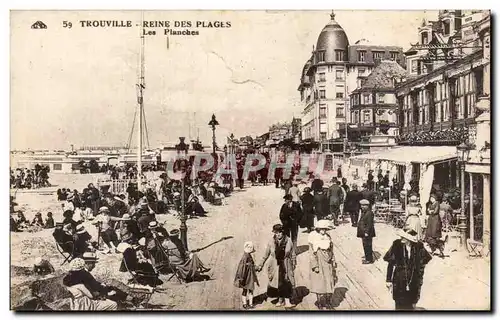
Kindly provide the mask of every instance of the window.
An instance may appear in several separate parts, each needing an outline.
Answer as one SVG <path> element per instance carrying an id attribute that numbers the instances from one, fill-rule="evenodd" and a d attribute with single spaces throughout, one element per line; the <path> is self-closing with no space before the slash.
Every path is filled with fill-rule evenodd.
<path id="1" fill-rule="evenodd" d="M 421 44 L 428 44 L 428 32 L 422 32 L 421 35 Z"/>
<path id="2" fill-rule="evenodd" d="M 342 50 L 335 50 L 335 61 L 344 61 L 344 51 Z"/>
<path id="3" fill-rule="evenodd" d="M 344 78 L 344 71 L 342 70 L 336 70 L 336 80 L 343 80 Z"/>
<path id="4" fill-rule="evenodd" d="M 369 104 L 371 103 L 370 94 L 364 94 L 363 97 L 363 104 Z"/>
<path id="5" fill-rule="evenodd" d="M 345 109 L 343 105 L 337 105 L 336 110 L 336 117 L 339 118 L 344 118 L 345 114 L 345 112 L 344 114 Z"/>
<path id="6" fill-rule="evenodd" d="M 318 51 L 317 54 L 317 61 L 320 62 L 324 62 L 325 60 L 325 51 Z"/>
<path id="7" fill-rule="evenodd" d="M 333 66 L 329 65 L 328 67 L 328 71 L 329 73 L 333 72 Z"/>
<path id="8" fill-rule="evenodd" d="M 399 53 L 397 52 L 390 52 L 390 58 L 392 61 L 396 61 L 398 58 Z"/>
<path id="9" fill-rule="evenodd" d="M 366 51 L 358 51 L 358 61 L 360 62 L 364 62 L 366 57 Z"/>
<path id="10" fill-rule="evenodd" d="M 378 103 L 382 103 L 382 105 L 385 101 L 385 94 L 383 93 L 379 93 L 377 96 L 377 101 Z"/>
<path id="11" fill-rule="evenodd" d="M 319 118 L 325 118 L 327 117 L 326 106 L 320 106 L 319 113 Z"/>
<path id="12" fill-rule="evenodd" d="M 320 133 L 320 139 L 322 140 L 326 140 L 327 134 L 325 132 L 321 132 L 323 133 Z"/>
<path id="13" fill-rule="evenodd" d="M 319 73 L 319 82 L 325 82 L 326 80 L 325 73 Z"/>
<path id="14" fill-rule="evenodd" d="M 58 164 L 57 163 L 53 164 L 53 169 L 54 171 L 58 170 L 62 170 L 62 164 Z"/>
<path id="15" fill-rule="evenodd" d="M 373 51 L 373 57 L 374 61 L 378 61 L 382 60 L 384 52 L 380 51 Z"/>
<path id="16" fill-rule="evenodd" d="M 411 65 L 410 63 L 411 67 L 410 72 L 413 73 L 417 73 L 418 71 L 418 61 L 416 60 L 411 60 Z"/>
<path id="17" fill-rule="evenodd" d="M 326 97 L 326 91 L 324 90 L 319 90 L 319 98 L 321 99 L 325 99 Z"/>
<path id="18" fill-rule="evenodd" d="M 344 93 L 342 92 L 336 92 L 336 97 L 337 99 L 341 99 L 344 98 Z"/>
<path id="19" fill-rule="evenodd" d="M 443 33 L 445 36 L 450 34 L 450 24 L 449 20 L 445 20 L 444 22 L 443 20 Z"/>
<path id="20" fill-rule="evenodd" d="M 359 122 L 359 113 L 360 112 L 356 111 L 354 113 L 354 122 L 357 123 Z"/>
<path id="21" fill-rule="evenodd" d="M 363 122 L 366 123 L 370 123 L 371 121 L 371 116 L 370 111 L 366 110 L 365 110 L 363 114 Z"/>
<path id="22" fill-rule="evenodd" d="M 358 69 L 358 77 L 360 77 L 364 76 L 366 70 L 364 69 Z"/>

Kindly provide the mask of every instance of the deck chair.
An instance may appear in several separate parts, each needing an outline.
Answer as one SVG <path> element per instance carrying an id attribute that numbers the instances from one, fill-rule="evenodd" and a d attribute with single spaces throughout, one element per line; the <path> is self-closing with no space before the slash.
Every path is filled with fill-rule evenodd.
<path id="1" fill-rule="evenodd" d="M 75 258 L 74 245 L 73 241 L 63 242 L 57 242 L 56 240 L 56 247 L 59 253 L 63 256 L 64 260 L 61 264 L 61 266 L 72 261 Z"/>
<path id="2" fill-rule="evenodd" d="M 154 238 L 156 246 L 158 247 L 161 253 L 160 254 L 164 255 L 163 263 L 158 265 L 154 265 L 155 269 L 159 271 L 158 272 L 162 271 L 166 271 L 170 273 L 170 277 L 166 280 L 169 281 L 174 277 L 180 282 L 178 283 L 182 283 L 182 278 L 180 277 L 178 269 L 173 265 L 171 264 L 169 259 L 168 258 L 168 250 L 167 250 L 163 247 L 158 239 L 159 238 Z M 149 256 L 153 257 L 153 260 L 158 260 L 151 253 L 148 249 Z"/>
<path id="3" fill-rule="evenodd" d="M 135 275 L 129 268 L 124 258 L 122 260 L 127 271 L 132 277 L 128 282 L 127 286 L 129 290 L 129 294 L 132 298 L 132 303 L 135 309 L 139 309 L 142 305 L 146 309 L 151 298 L 154 293 L 159 291 L 156 287 L 144 286 L 139 283 L 137 273 Z M 142 277 L 149 277 L 156 280 L 158 279 L 158 272 L 152 275 L 148 274 L 144 274 L 138 273 Z"/>
<path id="4" fill-rule="evenodd" d="M 467 239 L 467 246 L 469 254 L 469 257 L 482 257 L 483 255 L 484 244 L 481 242 L 470 239 Z M 487 257 L 489 254 L 489 252 L 487 252 L 486 255 Z"/>

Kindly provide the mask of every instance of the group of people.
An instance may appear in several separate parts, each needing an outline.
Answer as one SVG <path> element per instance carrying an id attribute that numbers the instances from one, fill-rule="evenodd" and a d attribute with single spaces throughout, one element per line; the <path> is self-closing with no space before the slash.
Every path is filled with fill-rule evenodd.
<path id="1" fill-rule="evenodd" d="M 14 170 L 10 169 L 10 187 L 18 189 L 32 189 L 50 186 L 48 173 L 50 172 L 49 166 L 43 166 L 38 164 L 32 169 L 22 168 L 18 168 Z"/>

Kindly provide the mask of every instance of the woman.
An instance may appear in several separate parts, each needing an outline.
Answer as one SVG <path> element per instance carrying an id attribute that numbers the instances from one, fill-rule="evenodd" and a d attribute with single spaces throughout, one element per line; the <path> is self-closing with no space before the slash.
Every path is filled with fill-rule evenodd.
<path id="1" fill-rule="evenodd" d="M 444 259 L 443 246 L 443 242 L 441 241 L 442 233 L 442 224 L 441 219 L 439 213 L 439 202 L 437 202 L 436 197 L 433 193 L 430 197 L 430 203 L 427 212 L 428 217 L 425 237 L 425 241 L 429 244 L 433 255 L 437 248 L 440 252 L 440 257 Z"/>
<path id="2" fill-rule="evenodd" d="M 443 200 L 439 207 L 439 214 L 442 222 L 442 226 L 444 230 L 449 230 L 450 224 L 451 226 L 453 210 L 451 206 L 447 196 L 445 196 L 447 195 L 443 196 Z"/>
<path id="3" fill-rule="evenodd" d="M 338 279 L 336 273 L 337 266 L 333 249 L 333 243 L 330 236 L 326 232 L 332 229 L 329 220 L 319 220 L 315 227 L 316 231 L 310 234 L 309 238 L 311 275 L 310 278 L 311 282 L 310 291 L 317 294 L 316 306 L 320 309 L 324 307 L 328 309 L 333 309 L 332 301 L 336 283 Z"/>
<path id="4" fill-rule="evenodd" d="M 307 232 L 311 232 L 313 228 L 314 224 L 314 197 L 311 193 L 311 188 L 307 187 L 303 189 L 303 195 L 301 196 L 301 200 L 303 212 L 302 218 L 300 222 L 300 227 L 305 228 L 307 228 Z"/>
<path id="5" fill-rule="evenodd" d="M 388 263 L 386 278 L 386 285 L 388 289 L 392 291 L 393 298 L 395 302 L 395 310 L 413 310 L 420 297 L 420 293 L 423 282 L 424 269 L 426 264 L 432 259 L 431 255 L 426 251 L 422 243 L 417 241 L 416 236 L 416 231 L 412 230 L 405 231 L 398 230 L 399 239 L 395 240 L 383 259 Z"/>
<path id="6" fill-rule="evenodd" d="M 134 279 L 141 285 L 155 287 L 163 284 L 163 281 L 159 279 L 158 274 L 155 270 L 152 264 L 142 253 L 139 249 L 138 251 L 139 245 L 131 245 L 128 243 L 123 242 L 118 245 L 117 250 L 123 254 L 123 259 L 121 263 L 119 271 L 121 272 L 125 272 L 129 271 L 134 275 Z"/>
<path id="7" fill-rule="evenodd" d="M 410 196 L 409 203 L 407 209 L 407 217 L 405 223 L 405 229 L 412 230 L 416 231 L 417 233 L 416 237 L 418 242 L 422 240 L 421 212 L 421 209 L 417 202 L 418 202 L 418 198 L 415 196 Z"/>
<path id="8" fill-rule="evenodd" d="M 278 301 L 276 305 L 280 307 L 284 305 L 289 308 L 294 307 L 290 302 L 295 284 L 294 274 L 295 264 L 295 254 L 292 242 L 283 232 L 283 227 L 280 223 L 273 226 L 274 236 L 268 244 L 263 257 L 256 270 L 261 271 L 265 263 L 270 256 L 268 267 L 268 281 L 267 296 L 270 297 L 277 297 Z"/>

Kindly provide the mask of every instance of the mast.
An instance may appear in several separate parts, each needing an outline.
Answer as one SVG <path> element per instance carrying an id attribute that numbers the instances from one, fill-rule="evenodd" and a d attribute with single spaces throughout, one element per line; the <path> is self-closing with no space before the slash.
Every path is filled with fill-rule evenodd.
<path id="1" fill-rule="evenodd" d="M 143 139 L 143 125 L 144 105 L 144 101 L 143 96 L 145 87 L 144 68 L 144 55 L 145 39 L 143 31 L 142 33 L 142 28 L 144 17 L 142 12 L 141 18 L 140 37 L 141 41 L 140 54 L 140 71 L 138 89 L 139 124 L 138 137 L 137 165 L 138 173 L 137 172 L 138 181 L 138 190 L 141 191 L 142 189 L 142 161 Z"/>

